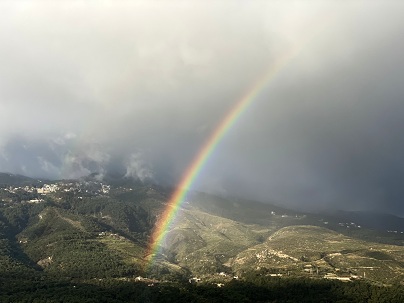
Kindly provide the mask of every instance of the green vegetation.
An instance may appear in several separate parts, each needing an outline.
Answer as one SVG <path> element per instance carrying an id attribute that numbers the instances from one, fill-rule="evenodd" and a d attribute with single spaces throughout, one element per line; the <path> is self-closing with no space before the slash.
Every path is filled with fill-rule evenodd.
<path id="1" fill-rule="evenodd" d="M 0 302 L 62 302 L 66 303 L 73 302 L 86 302 L 90 303 L 107 302 L 117 303 L 126 302 L 213 302 L 293 302 L 359 302 L 380 303 L 387 302 L 392 303 L 404 301 L 404 290 L 402 286 L 396 285 L 389 287 L 380 287 L 361 282 L 357 282 L 349 284 L 337 281 L 331 281 L 300 279 L 275 279 L 256 276 L 247 281 L 233 281 L 220 288 L 213 284 L 194 285 L 179 283 L 158 283 L 125 281 L 108 279 L 88 281 L 84 283 L 71 282 L 63 280 L 6 280 L 0 277 Z"/>
<path id="2" fill-rule="evenodd" d="M 251 201 L 226 199 L 199 193 L 190 194 L 179 212 L 151 266 L 145 266 L 145 254 L 150 235 L 170 193 L 160 188 L 124 182 L 106 185 L 90 179 L 83 181 L 62 181 L 47 185 L 33 185 L 34 180 L 22 178 L 20 187 L 16 178 L 5 175 L 9 183 L 0 188 L 0 302 L 237 302 L 365 302 L 402 302 L 403 296 L 404 262 L 404 246 L 383 243 L 401 243 L 402 237 L 397 233 L 389 238 L 378 232 L 378 241 L 370 241 L 373 231 L 348 223 L 342 224 L 321 218 Z M 193 285 L 187 281 L 193 277 L 198 282 Z"/>

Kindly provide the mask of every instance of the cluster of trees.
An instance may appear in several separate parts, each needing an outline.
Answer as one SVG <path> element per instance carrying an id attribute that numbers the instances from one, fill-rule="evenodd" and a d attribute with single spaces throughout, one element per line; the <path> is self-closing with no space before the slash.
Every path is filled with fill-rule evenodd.
<path id="1" fill-rule="evenodd" d="M 164 283 L 158 284 L 124 281 L 111 279 L 95 280 L 84 283 L 80 283 L 64 280 L 9 280 L 0 277 L 0 302 L 110 302 L 114 303 L 129 302 L 199 302 L 203 303 L 242 302 L 337 302 L 341 303 L 348 302 L 404 302 L 404 293 L 403 286 L 379 287 L 362 282 L 346 283 L 334 281 L 295 279 L 267 279 L 264 284 L 258 285 L 252 282 L 240 281 L 233 281 L 220 288 L 213 284 L 192 285 L 188 283 Z"/>
<path id="2" fill-rule="evenodd" d="M 125 201 L 108 198 L 87 198 L 71 206 L 73 211 L 83 215 L 91 215 L 95 216 L 112 218 L 106 222 L 113 224 L 113 228 L 135 233 L 142 233 L 150 230 L 151 226 L 149 215 L 142 207 L 131 201 Z"/>
<path id="3" fill-rule="evenodd" d="M 107 249 L 103 244 L 89 240 L 82 241 L 65 242 L 53 252 L 55 261 L 50 264 L 45 270 L 46 273 L 55 277 L 60 278 L 66 277 L 76 279 L 108 278 L 119 277 L 133 277 L 136 273 L 136 269 L 133 265 L 125 264 L 118 255 L 112 251 Z"/>

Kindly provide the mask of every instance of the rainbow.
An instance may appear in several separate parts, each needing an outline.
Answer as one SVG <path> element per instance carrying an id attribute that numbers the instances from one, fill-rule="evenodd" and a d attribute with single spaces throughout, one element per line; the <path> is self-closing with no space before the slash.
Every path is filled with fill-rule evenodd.
<path id="1" fill-rule="evenodd" d="M 159 218 L 151 238 L 146 256 L 149 263 L 153 263 L 153 257 L 156 255 L 161 244 L 165 238 L 169 228 L 182 204 L 187 193 L 205 164 L 222 139 L 225 135 L 237 121 L 261 91 L 267 85 L 289 60 L 289 56 L 285 56 L 280 60 L 260 79 L 252 87 L 234 106 L 212 133 L 202 148 L 184 174 L 180 183 L 168 202 L 166 207 Z"/>
<path id="2" fill-rule="evenodd" d="M 299 48 L 294 48 L 276 60 L 270 67 L 235 104 L 222 120 L 211 134 L 201 149 L 185 172 L 178 186 L 172 195 L 163 212 L 158 219 L 154 230 L 150 239 L 148 247 L 145 256 L 146 266 L 148 269 L 152 265 L 161 245 L 164 241 L 169 230 L 189 190 L 192 186 L 204 166 L 223 138 L 260 93 L 279 73 L 299 52 L 302 47 L 305 43 L 301 43 Z"/>

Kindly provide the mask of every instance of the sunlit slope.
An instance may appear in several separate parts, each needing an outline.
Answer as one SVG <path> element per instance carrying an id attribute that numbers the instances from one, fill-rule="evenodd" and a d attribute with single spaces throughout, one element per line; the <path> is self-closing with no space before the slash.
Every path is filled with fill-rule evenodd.
<path id="1" fill-rule="evenodd" d="M 232 257 L 251 246 L 258 244 L 269 235 L 271 231 L 266 227 L 255 225 L 248 225 L 218 216 L 209 214 L 196 209 L 191 208 L 181 210 L 175 225 L 169 230 L 164 244 L 164 252 L 168 260 L 188 268 L 194 273 L 205 274 L 226 271 L 224 264 Z"/>
<path id="2" fill-rule="evenodd" d="M 341 276 L 358 276 L 377 281 L 389 283 L 393 281 L 402 281 L 404 277 L 403 263 L 404 259 L 404 247 L 367 242 L 347 237 L 324 228 L 313 226 L 291 226 L 280 229 L 272 235 L 263 243 L 251 247 L 240 253 L 229 263 L 236 272 L 244 272 L 252 270 L 265 270 L 273 273 L 307 275 L 318 275 L 323 276 L 329 272 Z"/>

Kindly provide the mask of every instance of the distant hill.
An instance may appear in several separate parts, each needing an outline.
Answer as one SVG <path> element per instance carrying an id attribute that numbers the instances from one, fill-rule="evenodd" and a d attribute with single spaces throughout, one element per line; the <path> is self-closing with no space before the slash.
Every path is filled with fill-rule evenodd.
<path id="1" fill-rule="evenodd" d="M 5 276 L 19 277 L 26 271 L 35 279 L 65 279 L 77 281 L 88 281 L 94 279 L 134 279 L 139 276 L 165 281 L 186 281 L 193 276 L 206 282 L 228 283 L 233 277 L 276 276 L 317 279 L 359 279 L 373 283 L 390 284 L 404 282 L 404 236 L 401 232 L 402 218 L 372 214 L 341 212 L 336 214 L 314 215 L 259 202 L 229 197 L 221 197 L 199 192 L 189 193 L 167 235 L 153 264 L 147 266 L 145 255 L 149 241 L 158 217 L 164 209 L 172 191 L 153 184 L 145 184 L 118 177 L 100 180 L 100 176 L 94 175 L 78 180 L 47 181 L 47 187 L 43 189 L 40 181 L 22 176 L 2 173 L 0 185 L 0 240 L 3 247 L 0 251 L 0 273 Z M 386 218 L 378 232 L 372 229 L 379 218 Z M 393 226 L 397 228 L 397 233 L 384 228 Z"/>
<path id="2" fill-rule="evenodd" d="M 380 230 L 400 231 L 404 231 L 404 218 L 399 217 L 394 215 L 374 212 L 364 211 L 339 211 L 332 214 L 332 216 L 341 220 L 356 222 L 357 224 Z"/>
<path id="3" fill-rule="evenodd" d="M 240 253 L 232 262 L 234 268 L 241 272 L 250 270 L 252 267 L 259 270 L 264 268 L 271 273 L 291 274 L 305 276 L 351 277 L 365 278 L 386 283 L 398 282 L 402 281 L 404 274 L 403 264 L 404 260 L 404 247 L 363 241 L 351 238 L 324 228 L 307 225 L 303 226 L 291 226 L 280 229 L 269 237 L 266 241 Z"/>
<path id="4" fill-rule="evenodd" d="M 9 186 L 18 185 L 22 186 L 23 185 L 37 184 L 41 182 L 37 179 L 30 178 L 25 176 L 12 174 L 8 173 L 0 173 L 0 186 L 4 186 L 7 185 Z"/>

